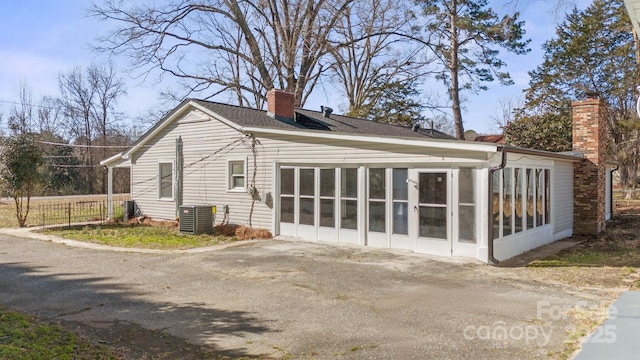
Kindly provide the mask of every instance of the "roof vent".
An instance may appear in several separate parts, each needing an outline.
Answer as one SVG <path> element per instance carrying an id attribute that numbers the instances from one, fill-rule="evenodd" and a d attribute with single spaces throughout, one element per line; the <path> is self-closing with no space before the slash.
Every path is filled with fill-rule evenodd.
<path id="1" fill-rule="evenodd" d="M 419 122 L 418 124 L 417 122 L 413 124 L 412 129 L 415 132 L 417 132 L 420 128 Z"/>
<path id="2" fill-rule="evenodd" d="M 329 118 L 333 111 L 333 109 L 327 106 L 320 106 L 323 117 L 328 118 Z"/>

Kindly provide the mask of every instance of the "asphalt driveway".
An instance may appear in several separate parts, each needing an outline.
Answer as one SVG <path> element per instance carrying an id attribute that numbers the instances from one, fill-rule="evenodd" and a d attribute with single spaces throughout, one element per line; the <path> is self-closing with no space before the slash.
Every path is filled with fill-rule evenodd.
<path id="1" fill-rule="evenodd" d="M 505 275 L 510 269 L 497 269 L 483 264 L 446 261 L 424 255 L 317 243 L 276 240 L 247 243 L 207 252 L 153 254 L 118 252 L 70 247 L 54 243 L 0 234 L 0 305 L 34 314 L 44 318 L 106 328 L 117 322 L 127 322 L 185 339 L 194 344 L 205 345 L 231 356 L 253 356 L 328 359 L 419 359 L 432 358 L 465 359 L 512 359 L 547 358 L 548 354 L 562 350 L 566 330 L 573 325 L 567 309 L 598 305 L 602 294 L 598 291 L 536 282 Z"/>

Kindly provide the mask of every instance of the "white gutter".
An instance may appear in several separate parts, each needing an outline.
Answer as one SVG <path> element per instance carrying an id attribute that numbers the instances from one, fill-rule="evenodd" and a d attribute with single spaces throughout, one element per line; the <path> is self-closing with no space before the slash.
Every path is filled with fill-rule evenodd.
<path id="1" fill-rule="evenodd" d="M 327 139 L 364 142 L 393 145 L 403 145 L 454 150 L 486 152 L 490 152 L 495 153 L 499 151 L 497 144 L 474 142 L 468 142 L 455 140 L 427 138 L 423 139 L 416 139 L 394 136 L 396 137 L 388 136 L 383 137 L 370 135 L 356 135 L 340 133 L 331 133 L 314 130 L 311 131 L 279 129 L 258 127 L 244 127 L 240 130 L 248 133 L 293 136 L 321 139 Z"/>

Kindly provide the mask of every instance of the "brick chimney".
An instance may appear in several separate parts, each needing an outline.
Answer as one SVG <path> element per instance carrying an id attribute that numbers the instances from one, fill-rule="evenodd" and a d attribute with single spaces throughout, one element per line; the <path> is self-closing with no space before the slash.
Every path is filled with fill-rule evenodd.
<path id="1" fill-rule="evenodd" d="M 286 91 L 273 89 L 267 92 L 267 101 L 268 103 L 267 114 L 279 120 L 289 121 L 293 121 L 295 116 L 294 109 L 294 94 Z"/>
<path id="2" fill-rule="evenodd" d="M 606 108 L 605 104 L 598 95 L 589 93 L 586 99 L 572 102 L 573 128 L 573 151 L 584 155 L 585 160 L 574 164 L 574 234 L 597 234 L 605 229 L 606 164 L 606 143 L 607 139 L 606 124 Z"/>

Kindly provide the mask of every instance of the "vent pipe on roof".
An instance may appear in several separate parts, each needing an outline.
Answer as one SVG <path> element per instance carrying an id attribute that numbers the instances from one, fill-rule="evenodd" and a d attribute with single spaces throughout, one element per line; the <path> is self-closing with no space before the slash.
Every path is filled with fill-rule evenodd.
<path id="1" fill-rule="evenodd" d="M 412 129 L 415 133 L 416 132 L 420 129 L 420 126 L 417 122 L 413 124 Z"/>
<path id="2" fill-rule="evenodd" d="M 325 106 L 320 106 L 323 117 L 328 118 L 330 118 L 331 113 L 332 115 L 333 110 L 331 107 Z"/>

